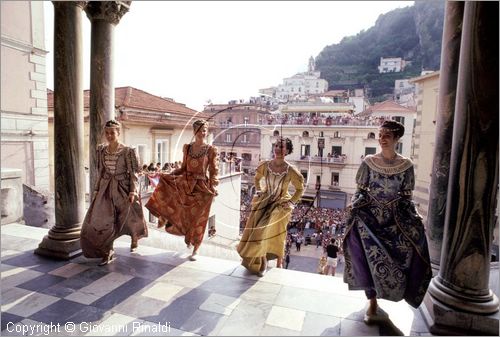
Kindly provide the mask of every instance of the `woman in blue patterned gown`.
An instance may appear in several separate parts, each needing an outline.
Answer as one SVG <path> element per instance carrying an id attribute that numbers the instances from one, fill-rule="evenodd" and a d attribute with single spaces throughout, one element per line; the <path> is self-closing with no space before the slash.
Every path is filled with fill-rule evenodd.
<path id="1" fill-rule="evenodd" d="M 394 301 L 405 300 L 411 305 L 416 308 L 421 304 L 432 276 L 428 248 L 423 223 L 412 200 L 412 192 L 415 182 L 413 164 L 411 160 L 396 153 L 395 148 L 399 139 L 404 135 L 404 125 L 394 121 L 385 121 L 381 126 L 379 132 L 380 153 L 366 156 L 361 164 L 356 176 L 357 190 L 353 197 L 344 240 L 345 263 L 344 280 L 351 290 L 365 290 L 369 305 L 364 320 L 368 325 L 384 317 L 377 310 L 377 298 Z"/>

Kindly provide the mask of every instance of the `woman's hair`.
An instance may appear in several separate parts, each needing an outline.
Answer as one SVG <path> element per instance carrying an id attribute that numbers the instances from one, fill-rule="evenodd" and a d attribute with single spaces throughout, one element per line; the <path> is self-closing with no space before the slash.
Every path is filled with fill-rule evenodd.
<path id="1" fill-rule="evenodd" d="M 286 148 L 287 152 L 286 154 L 288 155 L 292 153 L 293 151 L 293 146 L 292 142 L 289 138 L 283 137 L 279 137 L 281 138 L 278 138 L 275 144 L 279 142 L 286 142 Z"/>
<path id="2" fill-rule="evenodd" d="M 208 122 L 204 120 L 196 120 L 193 124 L 193 129 L 195 132 L 196 134 L 203 126 L 207 126 L 208 128 Z"/>
<path id="3" fill-rule="evenodd" d="M 403 124 L 393 120 L 386 120 L 381 124 L 380 129 L 385 129 L 390 132 L 392 132 L 395 138 L 400 138 L 404 135 L 405 129 L 403 125 Z"/>
<path id="4" fill-rule="evenodd" d="M 105 123 L 105 127 L 108 128 L 120 128 L 121 126 L 121 124 L 117 121 L 113 119 L 111 120 L 110 120 Z"/>

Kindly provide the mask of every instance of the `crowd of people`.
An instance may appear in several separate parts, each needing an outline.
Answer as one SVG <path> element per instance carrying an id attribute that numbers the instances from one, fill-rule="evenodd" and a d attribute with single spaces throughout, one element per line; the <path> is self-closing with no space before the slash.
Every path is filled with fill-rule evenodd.
<path id="1" fill-rule="evenodd" d="M 330 230 L 335 232 L 345 220 L 347 214 L 345 209 L 335 209 L 316 207 L 305 204 L 300 204 L 293 210 L 291 223 L 293 227 L 302 227 L 306 229 L 311 228 L 318 230 Z"/>
<path id="2" fill-rule="evenodd" d="M 261 124 L 266 124 L 271 125 L 275 124 L 286 125 L 341 125 L 362 126 L 369 125 L 378 126 L 386 119 L 391 119 L 386 117 L 362 116 L 355 116 L 348 114 L 344 114 L 340 116 L 320 116 L 300 115 L 294 116 L 293 114 L 281 113 L 277 113 L 268 116 L 266 120 L 260 120 Z"/>

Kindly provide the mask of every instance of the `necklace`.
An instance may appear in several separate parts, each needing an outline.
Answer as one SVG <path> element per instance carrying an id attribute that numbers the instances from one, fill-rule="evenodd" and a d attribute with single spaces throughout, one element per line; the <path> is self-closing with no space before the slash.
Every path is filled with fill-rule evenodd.
<path id="1" fill-rule="evenodd" d="M 107 148 L 106 147 L 106 151 L 110 154 L 113 155 L 118 153 L 120 149 L 120 145 L 122 144 L 118 144 L 113 150 L 109 144 Z"/>
<path id="2" fill-rule="evenodd" d="M 279 164 L 279 165 L 272 161 L 269 164 L 269 168 L 274 175 L 282 175 L 282 174 L 287 172 L 288 170 L 288 166 L 286 162 L 284 162 L 281 164 Z M 286 168 L 286 169 L 283 168 L 287 167 Z M 275 170 L 277 171 L 274 171 Z"/>
<path id="3" fill-rule="evenodd" d="M 200 150 L 196 153 L 193 153 L 193 147 L 194 147 L 192 143 L 189 147 L 189 155 L 193 158 L 197 159 L 203 156 L 207 153 L 208 147 L 206 144 L 202 146 L 201 146 Z"/>
<path id="4" fill-rule="evenodd" d="M 393 157 L 390 159 L 387 158 L 382 155 L 384 154 L 381 154 L 382 161 L 386 164 L 391 165 L 393 165 L 395 162 L 397 157 L 397 153 L 395 153 Z"/>

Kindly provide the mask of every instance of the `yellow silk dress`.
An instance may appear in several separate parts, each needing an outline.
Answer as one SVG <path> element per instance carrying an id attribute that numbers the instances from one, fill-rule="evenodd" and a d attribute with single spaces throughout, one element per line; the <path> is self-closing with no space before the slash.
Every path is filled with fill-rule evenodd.
<path id="1" fill-rule="evenodd" d="M 252 272 L 257 273 L 261 270 L 262 257 L 266 256 L 268 260 L 284 257 L 285 244 L 288 224 L 293 210 L 286 201 L 297 203 L 303 195 L 304 189 L 304 179 L 300 172 L 294 167 L 287 163 L 287 169 L 282 173 L 276 173 L 271 170 L 270 165 L 270 161 L 264 161 L 259 164 L 256 171 L 255 180 L 255 186 L 260 195 L 255 195 L 252 200 L 251 205 L 251 211 L 247 221 L 239 244 L 237 250 L 243 260 L 242 265 Z M 289 188 L 292 185 L 295 189 L 294 195 L 290 195 Z"/>

